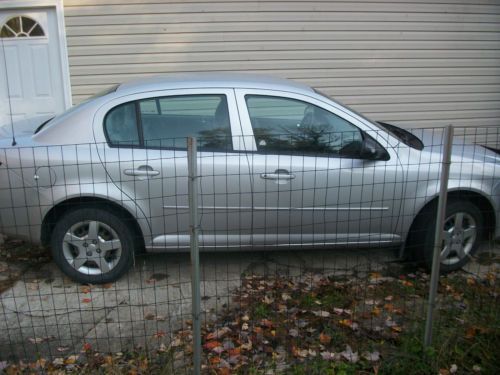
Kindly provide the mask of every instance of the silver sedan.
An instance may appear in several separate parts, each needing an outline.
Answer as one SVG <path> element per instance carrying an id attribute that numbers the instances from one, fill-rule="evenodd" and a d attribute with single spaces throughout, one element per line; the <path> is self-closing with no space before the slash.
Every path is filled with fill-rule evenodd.
<path id="1" fill-rule="evenodd" d="M 400 246 L 402 255 L 411 256 L 431 264 L 443 138 L 441 128 L 409 132 L 389 124 L 373 122 L 313 89 L 290 81 L 251 75 L 193 74 L 171 78 L 157 77 L 118 85 L 42 124 L 31 134 L 16 137 L 16 145 L 8 138 L 0 140 L 0 232 L 12 236 L 24 237 L 36 244 L 50 245 L 55 262 L 71 278 L 84 283 L 101 283 L 116 280 L 131 267 L 136 251 L 177 251 L 189 248 L 186 137 L 197 136 L 199 147 L 198 157 L 201 245 L 202 249 L 248 249 L 325 247 Z M 482 238 L 500 236 L 500 176 L 498 152 L 481 146 L 458 143 L 454 146 L 449 183 L 449 195 L 441 256 L 442 270 L 449 271 L 462 267 L 477 249 Z"/>

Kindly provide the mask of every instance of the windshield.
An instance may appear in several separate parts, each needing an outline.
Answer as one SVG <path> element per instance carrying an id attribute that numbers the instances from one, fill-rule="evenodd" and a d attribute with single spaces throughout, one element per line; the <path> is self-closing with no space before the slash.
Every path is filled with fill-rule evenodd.
<path id="1" fill-rule="evenodd" d="M 342 102 L 336 99 L 334 99 L 319 90 L 313 88 L 314 92 L 318 94 L 338 104 L 339 104 L 355 114 L 364 120 L 368 122 L 377 126 L 379 124 L 378 123 L 368 118 Z"/>
<path id="2" fill-rule="evenodd" d="M 383 129 L 387 131 L 393 136 L 408 146 L 416 149 L 421 150 L 424 148 L 423 142 L 416 136 L 410 132 L 406 130 L 393 125 L 382 122 L 376 122 L 369 119 L 355 110 L 336 99 L 335 100 L 326 94 L 316 89 L 313 89 L 316 93 L 330 100 L 339 104 L 348 109 L 363 119 L 379 127 L 381 126 Z"/>

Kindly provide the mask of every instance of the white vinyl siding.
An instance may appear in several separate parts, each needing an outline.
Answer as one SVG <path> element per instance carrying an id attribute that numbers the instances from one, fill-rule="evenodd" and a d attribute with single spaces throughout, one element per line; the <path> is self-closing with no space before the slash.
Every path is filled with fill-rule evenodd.
<path id="1" fill-rule="evenodd" d="M 110 85 L 146 75 L 196 71 L 239 71 L 268 74 L 297 80 L 317 88 L 372 118 L 409 127 L 443 125 L 500 125 L 500 0 L 402 0 L 385 2 L 378 0 L 336 1 L 227 1 L 198 0 L 194 1 L 86 0 L 64 0 L 65 19 L 73 97 L 75 104 Z"/>

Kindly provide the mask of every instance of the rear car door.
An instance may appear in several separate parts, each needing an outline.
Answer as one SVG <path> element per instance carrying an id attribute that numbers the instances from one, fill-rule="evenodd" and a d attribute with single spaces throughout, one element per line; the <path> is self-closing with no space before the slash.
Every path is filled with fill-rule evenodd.
<path id="1" fill-rule="evenodd" d="M 367 245 L 397 243 L 401 238 L 395 233 L 400 210 L 402 189 L 402 171 L 396 154 L 391 147 L 384 148 L 364 131 L 357 120 L 314 98 L 298 94 L 268 90 L 240 90 L 236 94 L 244 134 L 254 134 L 248 152 L 253 191 L 253 243 L 258 246 L 270 246 Z M 370 160 L 362 157 L 361 150 L 365 137 L 378 146 L 384 157 Z"/>
<path id="2" fill-rule="evenodd" d="M 240 127 L 233 90 L 225 89 L 187 89 L 141 94 L 116 100 L 108 104 L 101 114 L 101 120 L 97 119 L 97 130 L 100 122 L 106 142 L 98 142 L 99 154 L 110 178 L 123 192 L 122 199 L 132 199 L 143 210 L 151 228 L 151 235 L 146 241 L 146 245 L 150 250 L 189 247 L 187 177 L 187 136 L 195 136 L 198 140 L 198 161 L 200 205 L 202 235 L 200 240 L 203 247 L 230 247 L 244 245 L 245 237 L 238 236 L 250 227 L 252 213 L 248 210 L 251 198 L 247 158 L 235 151 L 235 140 L 240 138 Z"/>

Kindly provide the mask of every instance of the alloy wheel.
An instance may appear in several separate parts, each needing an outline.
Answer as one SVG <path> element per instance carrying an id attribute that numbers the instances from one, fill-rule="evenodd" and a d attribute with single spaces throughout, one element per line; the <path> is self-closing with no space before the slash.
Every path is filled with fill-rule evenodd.
<path id="1" fill-rule="evenodd" d="M 65 233 L 63 240 L 63 253 L 66 260 L 74 269 L 81 273 L 89 275 L 97 275 L 104 274 L 112 270 L 118 263 L 122 254 L 122 244 L 116 232 L 108 225 L 99 221 L 83 221 L 75 224 Z"/>
<path id="2" fill-rule="evenodd" d="M 469 255 L 474 246 L 477 236 L 477 227 L 474 218 L 469 214 L 465 212 L 457 212 L 446 219 L 445 221 L 443 233 L 443 247 L 441 252 L 440 259 L 442 264 L 451 265 L 458 263 L 463 259 Z"/>

